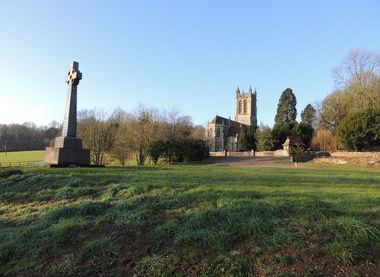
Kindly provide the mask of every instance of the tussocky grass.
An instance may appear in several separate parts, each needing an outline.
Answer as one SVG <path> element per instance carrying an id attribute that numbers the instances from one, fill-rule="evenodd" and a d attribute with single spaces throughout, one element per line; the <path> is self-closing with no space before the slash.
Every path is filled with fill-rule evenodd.
<path id="1" fill-rule="evenodd" d="M 0 272 L 5 275 L 79 275 L 196 276 L 253 276 L 258 275 L 295 276 L 334 275 L 342 271 L 350 275 L 375 274 L 380 238 L 380 173 L 370 169 L 358 170 L 336 166 L 319 169 L 287 169 L 249 168 L 203 165 L 177 165 L 171 166 L 95 168 L 29 169 L 1 175 L 0 182 Z"/>

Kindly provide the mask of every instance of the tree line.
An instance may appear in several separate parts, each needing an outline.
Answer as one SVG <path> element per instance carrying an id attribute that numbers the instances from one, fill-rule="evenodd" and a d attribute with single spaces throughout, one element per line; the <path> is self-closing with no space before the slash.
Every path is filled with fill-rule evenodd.
<path id="1" fill-rule="evenodd" d="M 153 108 L 149 108 L 141 105 L 133 114 L 125 112 L 121 109 L 117 109 L 109 115 L 103 111 L 98 109 L 88 110 L 83 110 L 78 113 L 78 135 L 83 141 L 84 147 L 90 150 L 91 163 L 100 165 L 104 163 L 106 155 L 112 156 L 116 159 L 123 165 L 130 159 L 135 159 L 138 165 L 144 165 L 148 160 L 156 164 L 159 161 L 171 164 L 175 162 L 193 161 L 202 160 L 208 156 L 208 148 L 205 141 L 205 132 L 203 126 L 194 126 L 189 116 L 182 115 L 178 110 L 174 109 L 161 112 Z"/>
<path id="2" fill-rule="evenodd" d="M 134 159 L 138 165 L 144 165 L 147 161 L 156 163 L 160 161 L 166 163 L 198 161 L 208 157 L 208 148 L 205 141 L 205 131 L 202 126 L 194 125 L 190 117 L 182 114 L 176 109 L 161 111 L 140 105 L 134 113 L 129 113 L 121 109 L 117 109 L 110 113 L 100 109 L 82 110 L 78 112 L 77 132 L 78 137 L 82 139 L 84 148 L 89 149 L 91 162 L 97 165 L 105 164 L 110 157 L 117 160 L 121 165 L 125 165 L 128 160 Z M 54 138 L 61 135 L 62 126 L 53 121 L 49 126 L 38 127 L 32 123 L 0 125 L 0 151 L 11 151 L 44 150 L 48 145 L 52 146 Z"/>
<path id="3" fill-rule="evenodd" d="M 352 50 L 333 71 L 337 89 L 323 99 L 323 101 L 314 105 L 308 104 L 301 112 L 301 121 L 297 123 L 297 103 L 296 96 L 290 88 L 282 92 L 278 105 L 273 128 L 262 124 L 258 128 L 256 132 L 257 148 L 260 151 L 279 149 L 288 137 L 299 138 L 305 149 L 331 151 L 339 150 L 362 151 L 372 151 L 380 149 L 380 53 L 363 50 Z"/>
<path id="4" fill-rule="evenodd" d="M 50 140 L 56 137 L 60 132 L 61 128 L 57 122 L 53 122 L 47 126 L 37 127 L 34 123 L 14 124 L 0 124 L 0 152 L 13 151 L 40 150 L 45 149 L 45 147 L 49 145 Z"/>

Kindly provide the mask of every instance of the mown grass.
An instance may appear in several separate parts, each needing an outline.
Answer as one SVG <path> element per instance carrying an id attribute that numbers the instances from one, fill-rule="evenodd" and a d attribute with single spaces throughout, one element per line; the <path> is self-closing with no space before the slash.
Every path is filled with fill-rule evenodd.
<path id="1" fill-rule="evenodd" d="M 103 168 L 30 169 L 12 174 L 3 174 L 0 180 L 0 273 L 7 275 L 84 275 L 191 276 L 247 276 L 264 275 L 287 276 L 326 276 L 344 273 L 351 275 L 375 275 L 380 238 L 380 174 L 368 169 L 359 171 L 335 169 L 285 169 L 247 168 L 204 165 L 181 165 L 149 167 Z"/>
<path id="2" fill-rule="evenodd" d="M 45 154 L 45 150 L 36 150 L 32 151 L 26 151 L 4 152 L 0 152 L 0 166 L 2 163 L 3 167 L 8 166 L 11 162 L 13 166 L 17 166 L 17 163 L 22 162 L 41 162 L 44 160 Z M 120 162 L 111 155 L 106 155 L 105 158 L 104 162 L 106 165 L 113 166 L 120 166 Z M 131 158 L 126 161 L 125 165 L 129 166 L 136 165 L 136 163 L 135 159 Z"/>
<path id="3" fill-rule="evenodd" d="M 20 162 L 42 161 L 43 161 L 45 153 L 45 151 L 43 150 L 37 150 L 33 151 L 27 151 L 5 152 L 0 152 L 0 163 L 8 163 L 13 162 L 11 163 Z"/>

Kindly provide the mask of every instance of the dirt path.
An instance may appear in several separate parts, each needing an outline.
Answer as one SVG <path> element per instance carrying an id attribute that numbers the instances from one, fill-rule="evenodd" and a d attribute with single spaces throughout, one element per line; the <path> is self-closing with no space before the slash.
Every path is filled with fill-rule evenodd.
<path id="1" fill-rule="evenodd" d="M 287 157 L 230 157 L 211 157 L 211 161 L 214 165 L 221 166 L 233 166 L 256 167 L 260 167 L 281 168 L 294 168 L 294 166 Z"/>

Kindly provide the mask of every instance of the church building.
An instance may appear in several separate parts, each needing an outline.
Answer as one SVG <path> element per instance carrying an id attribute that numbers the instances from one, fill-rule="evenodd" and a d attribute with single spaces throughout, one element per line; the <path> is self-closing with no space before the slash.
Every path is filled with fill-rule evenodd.
<path id="1" fill-rule="evenodd" d="M 251 87 L 248 92 L 240 91 L 239 86 L 236 91 L 235 101 L 236 105 L 236 109 L 235 120 L 228 119 L 217 115 L 210 122 L 206 124 L 206 136 L 210 152 L 225 151 L 223 150 L 232 151 L 238 151 L 238 138 L 241 126 L 257 126 L 257 107 L 256 90 L 253 92 Z"/>

